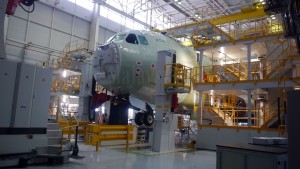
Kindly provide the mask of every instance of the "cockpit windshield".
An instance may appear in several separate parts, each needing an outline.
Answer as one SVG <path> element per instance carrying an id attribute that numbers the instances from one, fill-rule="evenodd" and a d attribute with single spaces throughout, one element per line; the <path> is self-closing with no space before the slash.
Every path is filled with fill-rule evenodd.
<path id="1" fill-rule="evenodd" d="M 148 45 L 148 42 L 145 36 L 141 35 L 137 35 L 137 36 L 134 34 L 130 33 L 130 35 L 129 33 L 127 37 L 127 34 L 117 34 L 112 37 L 109 39 L 108 39 L 106 43 L 115 42 L 121 41 L 124 40 L 129 43 L 134 44 L 139 44 L 139 43 L 143 45 Z"/>
<path id="2" fill-rule="evenodd" d="M 113 42 L 111 41 L 115 42 L 124 40 L 127 35 L 128 34 L 118 34 L 116 35 L 115 35 L 109 39 L 108 39 L 106 43 Z"/>
<path id="3" fill-rule="evenodd" d="M 145 36 L 139 35 L 138 36 L 139 42 L 144 45 L 148 45 L 148 42 Z"/>
<path id="4" fill-rule="evenodd" d="M 138 40 L 135 34 L 129 34 L 126 38 L 126 42 L 133 44 L 138 44 Z"/>

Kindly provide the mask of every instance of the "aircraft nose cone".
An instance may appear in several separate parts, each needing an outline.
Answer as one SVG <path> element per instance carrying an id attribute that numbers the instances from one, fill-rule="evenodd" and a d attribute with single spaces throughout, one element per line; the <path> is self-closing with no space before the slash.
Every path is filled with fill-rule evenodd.
<path id="1" fill-rule="evenodd" d="M 102 45 L 97 48 L 94 57 L 93 64 L 94 70 L 93 68 L 95 80 L 99 82 L 104 86 L 107 85 L 111 85 L 115 80 L 119 72 L 119 67 L 120 63 L 119 62 L 120 58 L 119 57 L 119 53 L 117 44 L 113 43 L 109 43 L 109 44 Z"/>

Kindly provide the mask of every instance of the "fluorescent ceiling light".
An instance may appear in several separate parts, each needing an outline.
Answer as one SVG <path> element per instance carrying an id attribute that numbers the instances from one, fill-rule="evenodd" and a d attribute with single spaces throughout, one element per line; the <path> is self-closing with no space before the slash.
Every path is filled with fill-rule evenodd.
<path id="1" fill-rule="evenodd" d="M 67 75 L 67 71 L 65 69 L 62 73 L 62 76 L 65 78 Z"/>

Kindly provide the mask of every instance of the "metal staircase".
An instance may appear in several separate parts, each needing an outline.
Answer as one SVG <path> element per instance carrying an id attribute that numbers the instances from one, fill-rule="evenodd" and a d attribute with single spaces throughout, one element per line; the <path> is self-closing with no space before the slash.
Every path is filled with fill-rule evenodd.
<path id="1" fill-rule="evenodd" d="M 277 96 L 277 98 L 272 99 L 269 103 L 260 108 L 263 112 L 263 116 L 260 117 L 263 121 L 262 125 L 259 127 L 264 128 L 274 128 L 274 126 L 279 126 L 278 119 L 278 114 L 279 112 L 280 119 L 284 119 L 285 112 L 284 107 L 284 102 L 281 101 L 278 107 L 278 98 L 284 99 L 285 97 L 285 93 L 280 94 L 282 95 Z M 277 108 L 280 107 L 280 109 Z"/>
<path id="2" fill-rule="evenodd" d="M 277 46 L 266 58 L 266 64 L 262 67 L 262 71 L 264 71 L 265 72 L 264 79 L 269 79 L 276 78 L 276 75 L 280 74 L 283 75 L 289 70 L 292 68 L 293 68 L 293 63 L 292 61 L 296 59 L 300 59 L 300 55 L 296 52 L 296 47 L 293 45 L 292 44 L 291 40 L 289 40 Z"/>
<path id="3" fill-rule="evenodd" d="M 205 104 L 203 108 L 203 119 L 208 119 L 212 120 L 212 124 L 223 125 L 229 126 L 233 126 L 235 122 L 237 124 L 236 113 L 238 113 L 236 109 L 237 100 L 237 96 L 229 95 L 231 96 L 213 96 L 216 97 L 216 101 L 212 103 L 209 98 L 205 103 Z"/>
<path id="4" fill-rule="evenodd" d="M 247 78 L 247 71 L 248 73 L 247 67 L 243 64 L 239 63 L 235 61 L 234 60 L 232 64 L 227 64 L 221 65 L 222 69 L 223 67 L 224 73 L 228 76 L 232 75 L 231 76 L 235 77 L 235 79 L 232 78 L 227 81 L 242 80 L 246 80 Z"/>

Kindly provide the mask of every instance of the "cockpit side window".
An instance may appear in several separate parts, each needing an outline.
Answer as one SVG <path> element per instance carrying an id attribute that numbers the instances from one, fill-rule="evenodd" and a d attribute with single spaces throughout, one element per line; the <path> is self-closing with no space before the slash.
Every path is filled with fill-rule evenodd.
<path id="1" fill-rule="evenodd" d="M 120 41 L 124 40 L 127 34 L 119 34 L 115 35 L 112 37 L 108 39 L 106 43 L 114 42 L 119 41 Z"/>
<path id="2" fill-rule="evenodd" d="M 111 37 L 105 42 L 108 43 L 109 43 L 117 36 L 115 35 Z"/>
<path id="3" fill-rule="evenodd" d="M 138 44 L 138 40 L 135 34 L 129 34 L 126 38 L 126 42 L 134 44 Z"/>
<path id="4" fill-rule="evenodd" d="M 126 35 L 127 34 L 119 34 L 115 36 L 113 40 L 114 41 L 120 41 L 125 39 Z"/>
<path id="5" fill-rule="evenodd" d="M 139 35 L 138 36 L 139 42 L 144 45 L 148 45 L 148 42 L 145 36 Z"/>

